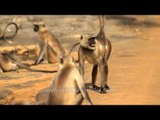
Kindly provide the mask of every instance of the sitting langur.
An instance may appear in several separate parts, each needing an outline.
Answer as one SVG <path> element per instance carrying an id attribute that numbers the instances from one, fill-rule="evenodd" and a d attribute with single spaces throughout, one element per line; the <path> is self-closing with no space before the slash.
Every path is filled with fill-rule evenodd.
<path id="1" fill-rule="evenodd" d="M 65 55 L 65 51 L 63 47 L 56 37 L 50 32 L 47 29 L 44 23 L 43 23 L 37 22 L 39 23 L 34 23 L 34 29 L 33 29 L 36 33 L 37 31 L 39 35 L 41 40 L 40 43 L 40 51 L 37 58 L 35 62 L 35 64 L 38 64 L 42 62 L 47 63 L 56 63 L 59 57 L 59 56 L 63 56 Z M 47 46 L 50 46 L 50 48 L 49 50 Z"/>
<path id="2" fill-rule="evenodd" d="M 84 99 L 88 102 L 89 105 L 92 105 L 92 103 L 90 99 L 86 89 L 82 78 L 78 70 L 77 69 L 72 57 L 69 54 L 67 57 L 61 58 L 60 63 L 61 63 L 60 68 L 52 82 L 50 86 L 44 89 L 43 89 L 36 95 L 36 99 L 38 103 L 40 103 L 48 105 L 81 105 Z"/>
<path id="3" fill-rule="evenodd" d="M 0 40 L 12 39 L 13 38 L 17 35 L 18 29 L 18 27 L 16 23 L 12 22 L 11 22 L 6 25 L 4 30 L 2 31 L 0 28 Z M 15 31 L 12 35 L 8 36 L 6 36 L 6 32 L 9 26 L 10 27 L 11 26 L 14 26 L 15 27 Z"/>
<path id="4" fill-rule="evenodd" d="M 33 69 L 29 67 L 17 60 L 14 56 L 15 55 L 11 55 L 11 53 L 0 53 L 0 73 L 11 71 L 15 71 L 19 68 L 23 68 L 33 72 L 38 72 L 53 73 L 58 71 L 51 71 L 43 70 L 39 70 Z"/>
<path id="5" fill-rule="evenodd" d="M 100 78 L 100 88 L 97 90 L 101 93 L 106 93 L 109 88 L 108 83 L 107 85 L 108 69 L 108 64 L 107 62 L 111 52 L 111 45 L 110 41 L 106 38 L 104 30 L 104 24 L 105 16 L 99 16 L 100 26 L 100 30 L 97 36 L 89 35 L 81 36 L 80 46 L 78 54 L 79 54 L 79 58 L 80 72 L 84 80 L 84 65 L 85 61 L 90 62 L 88 63 L 93 64 L 92 75 L 92 85 L 93 89 L 97 89 L 98 87 L 95 85 L 96 81 L 97 74 L 98 68 L 99 66 Z"/>

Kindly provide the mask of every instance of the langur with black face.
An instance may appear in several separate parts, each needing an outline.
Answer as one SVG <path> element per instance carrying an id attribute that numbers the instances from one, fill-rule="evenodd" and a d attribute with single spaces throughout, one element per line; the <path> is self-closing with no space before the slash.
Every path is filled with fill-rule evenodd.
<path id="1" fill-rule="evenodd" d="M 97 74 L 98 68 L 99 66 L 100 78 L 100 87 L 99 92 L 102 93 L 106 93 L 109 88 L 108 83 L 107 85 L 108 73 L 108 60 L 111 52 L 112 46 L 111 48 L 111 43 L 106 37 L 104 30 L 104 26 L 105 16 L 100 15 L 99 18 L 100 26 L 100 30 L 97 36 L 93 37 L 95 36 L 91 35 L 81 36 L 80 46 L 79 53 L 79 58 L 80 72 L 83 78 L 84 78 L 84 65 L 85 61 L 90 62 L 88 63 L 93 64 L 92 75 L 92 85 L 93 89 L 97 89 L 96 84 L 95 86 Z"/>
<path id="2" fill-rule="evenodd" d="M 39 34 L 41 40 L 40 41 L 40 51 L 36 60 L 34 64 L 36 65 L 37 64 L 42 63 L 40 62 L 47 63 L 53 63 L 51 64 L 57 63 L 60 56 L 65 56 L 65 50 L 64 48 L 56 37 L 47 30 L 47 28 L 44 23 L 40 22 L 36 22 L 38 23 L 34 23 L 33 26 L 34 26 L 33 30 Z M 50 48 L 49 50 L 47 46 L 50 46 Z"/>
<path id="3" fill-rule="evenodd" d="M 97 90 L 101 93 L 106 93 L 109 88 L 107 81 L 108 77 L 108 60 L 110 56 L 112 48 L 111 43 L 106 37 L 104 30 L 105 17 L 104 15 L 100 15 L 99 18 L 100 25 L 100 29 L 99 33 L 95 36 L 93 34 L 89 34 L 82 36 L 81 35 L 80 42 L 76 43 L 73 47 L 80 45 L 80 47 L 78 53 L 79 58 L 77 59 L 79 60 L 80 74 L 81 74 L 83 79 L 84 79 L 84 69 L 85 61 L 93 65 L 92 74 L 91 73 L 92 79 L 92 89 Z M 94 84 L 96 84 L 96 81 L 98 69 L 99 67 L 100 79 L 100 87 L 98 87 Z"/>

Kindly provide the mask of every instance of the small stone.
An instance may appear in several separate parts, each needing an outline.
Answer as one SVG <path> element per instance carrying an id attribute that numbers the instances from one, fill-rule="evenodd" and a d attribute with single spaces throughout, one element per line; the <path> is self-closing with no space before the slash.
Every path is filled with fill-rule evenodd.
<path id="1" fill-rule="evenodd" d="M 12 90 L 6 89 L 0 89 L 0 104 L 7 104 L 11 102 L 14 98 L 14 94 Z"/>

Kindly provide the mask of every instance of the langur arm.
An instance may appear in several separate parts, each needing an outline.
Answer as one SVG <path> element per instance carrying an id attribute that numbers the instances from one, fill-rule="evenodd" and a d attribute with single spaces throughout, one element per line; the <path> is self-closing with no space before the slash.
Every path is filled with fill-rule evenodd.
<path id="1" fill-rule="evenodd" d="M 108 75 L 108 66 L 107 62 L 104 61 L 103 60 L 99 66 L 100 74 L 100 81 L 101 79 L 100 86 L 100 90 L 99 88 L 100 91 L 98 92 L 103 93 L 107 93 L 107 89 L 108 91 L 110 89 L 107 83 Z"/>
<path id="2" fill-rule="evenodd" d="M 84 66 L 85 60 L 83 59 L 83 55 L 81 49 L 81 47 L 78 52 L 78 56 L 79 64 L 79 71 L 82 77 L 83 80 L 84 78 Z"/>
<path id="3" fill-rule="evenodd" d="M 44 55 L 47 49 L 48 44 L 46 40 L 44 44 L 43 43 L 40 49 L 40 51 L 37 58 L 35 62 L 36 65 L 39 64 L 40 61 Z"/>
<path id="4" fill-rule="evenodd" d="M 80 76 L 75 79 L 79 89 L 84 99 L 87 100 L 87 101 L 89 105 L 93 105 L 92 101 L 91 101 L 89 96 L 87 92 L 87 89 L 86 89 L 83 81 L 81 76 L 79 75 Z"/>

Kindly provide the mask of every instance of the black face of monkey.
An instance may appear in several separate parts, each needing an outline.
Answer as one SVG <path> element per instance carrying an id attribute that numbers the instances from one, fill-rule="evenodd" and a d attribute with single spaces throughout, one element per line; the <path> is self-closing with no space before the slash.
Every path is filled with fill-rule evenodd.
<path id="1" fill-rule="evenodd" d="M 95 37 L 92 37 L 88 39 L 88 43 L 90 47 L 95 47 L 96 42 L 95 41 Z"/>
<path id="2" fill-rule="evenodd" d="M 33 27 L 34 32 L 38 32 L 39 28 L 39 26 L 38 25 L 34 25 L 34 29 Z"/>

